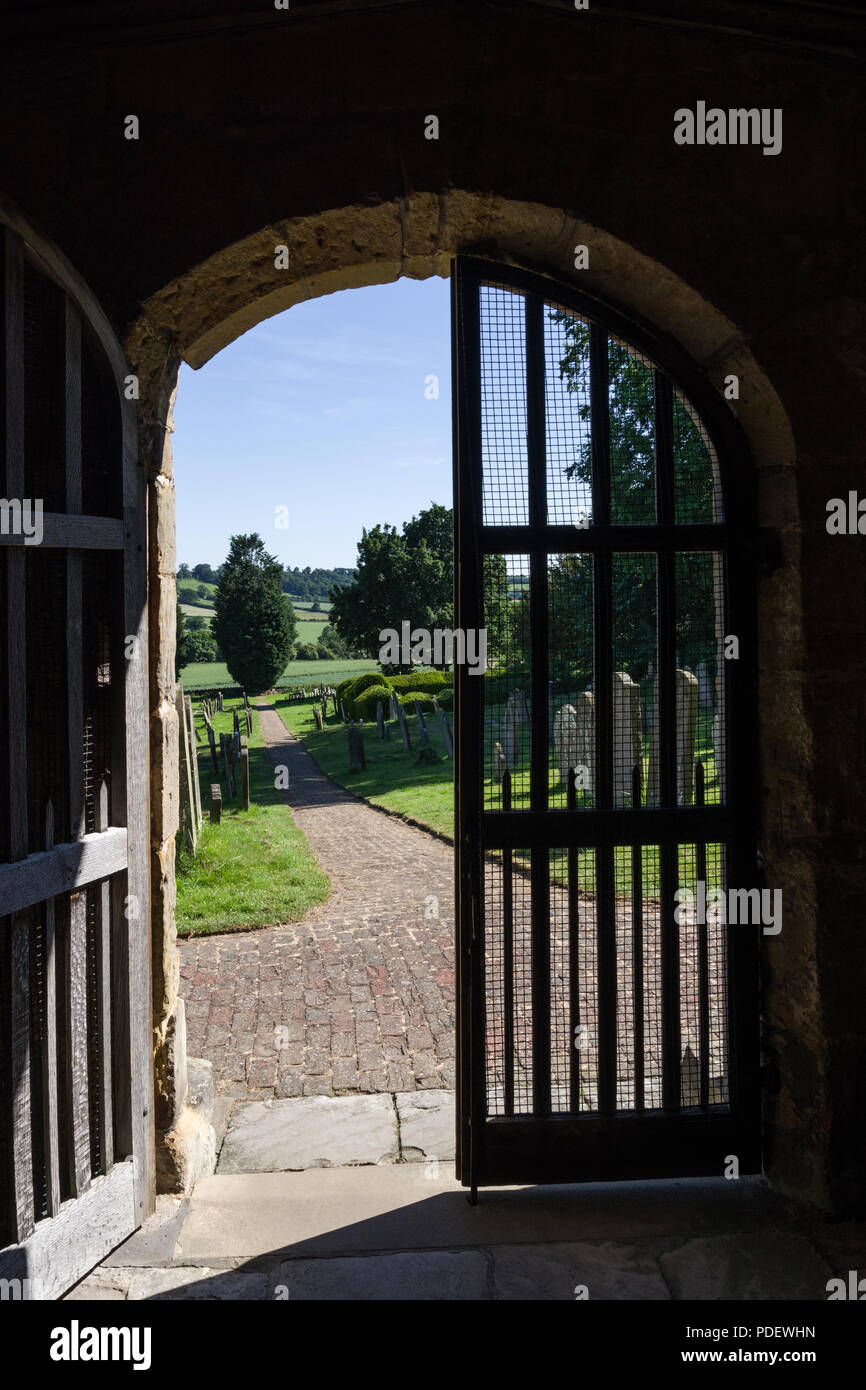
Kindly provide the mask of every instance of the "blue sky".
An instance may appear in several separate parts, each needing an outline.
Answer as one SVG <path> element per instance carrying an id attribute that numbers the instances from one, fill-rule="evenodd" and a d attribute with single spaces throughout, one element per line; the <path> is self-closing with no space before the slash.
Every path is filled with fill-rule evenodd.
<path id="1" fill-rule="evenodd" d="M 399 525 L 435 501 L 451 506 L 450 321 L 448 280 L 434 278 L 345 291 L 302 303 L 250 330 L 198 371 L 181 367 L 172 444 L 177 495 L 177 562 L 219 564 L 224 560 L 232 533 L 258 531 L 283 564 L 314 567 L 353 566 L 362 528 L 388 522 Z M 439 399 L 425 399 L 425 378 L 439 376 Z M 275 507 L 288 506 L 288 529 L 275 526 Z"/>

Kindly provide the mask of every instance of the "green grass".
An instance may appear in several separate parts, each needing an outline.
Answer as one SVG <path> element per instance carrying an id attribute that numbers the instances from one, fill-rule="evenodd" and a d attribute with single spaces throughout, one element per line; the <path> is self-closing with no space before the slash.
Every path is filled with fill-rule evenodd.
<path id="1" fill-rule="evenodd" d="M 197 713 L 198 762 L 204 820 L 194 859 L 178 836 L 176 924 L 180 935 L 189 936 L 292 922 L 301 919 L 312 906 L 329 898 L 330 884 L 301 831 L 296 827 L 282 792 L 274 787 L 274 771 L 254 712 L 252 737 L 248 740 L 251 802 L 249 811 L 240 810 L 239 777 L 235 802 L 230 801 L 225 773 L 220 777 L 223 799 L 221 823 L 215 826 L 208 819 L 211 783 L 216 780 L 202 717 Z M 216 735 L 233 729 L 232 709 L 242 707 L 242 700 L 231 700 L 213 718 Z"/>
<path id="2" fill-rule="evenodd" d="M 364 725 L 364 742 L 367 767 L 365 772 L 350 773 L 346 726 L 332 716 L 322 733 L 316 732 L 312 704 L 293 704 L 281 697 L 275 697 L 273 703 L 288 729 L 302 739 L 307 749 L 324 772 L 371 803 L 407 817 L 442 834 L 453 837 L 453 763 L 445 756 L 437 717 L 433 714 L 425 716 L 431 744 L 441 759 L 433 764 L 419 763 L 420 733 L 415 715 L 407 710 L 407 721 L 413 747 L 411 753 L 405 750 L 397 726 L 392 726 L 390 740 L 379 740 L 375 722 Z"/>
<path id="3" fill-rule="evenodd" d="M 375 668 L 376 664 L 368 659 L 335 659 L 330 661 L 312 660 L 290 661 L 279 679 L 278 684 L 290 686 L 336 685 L 347 676 L 360 674 Z M 185 687 L 189 689 L 204 688 L 218 689 L 235 685 L 224 663 L 211 662 L 207 663 L 191 663 L 179 673 Z"/>
<path id="4" fill-rule="evenodd" d="M 210 626 L 213 616 L 213 611 L 212 607 L 198 606 L 192 603 L 186 602 L 180 602 L 180 609 L 189 617 L 198 617 L 203 618 L 206 624 Z"/>
<path id="5" fill-rule="evenodd" d="M 318 614 L 312 614 L 305 610 L 296 610 L 297 626 L 297 641 L 301 643 L 318 642 L 323 630 L 328 624 L 328 617 Z"/>
<path id="6" fill-rule="evenodd" d="M 217 589 L 216 585 L 204 583 L 194 579 L 177 579 L 177 593 L 178 599 L 182 606 L 188 604 L 199 609 L 203 608 L 212 609 Z M 199 587 L 204 587 L 207 592 L 207 597 L 203 598 L 198 594 Z"/>

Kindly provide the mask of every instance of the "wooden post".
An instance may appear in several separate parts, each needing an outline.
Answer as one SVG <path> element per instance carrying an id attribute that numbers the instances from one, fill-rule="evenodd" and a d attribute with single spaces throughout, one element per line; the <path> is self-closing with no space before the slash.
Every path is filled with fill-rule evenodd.
<path id="1" fill-rule="evenodd" d="M 186 695 L 185 700 L 190 732 L 190 752 L 195 813 L 197 831 L 201 826 L 203 819 L 201 801 L 201 791 L 198 770 L 198 763 L 197 740 L 194 716 L 191 697 Z"/>
<path id="2" fill-rule="evenodd" d="M 221 789 L 219 783 L 212 783 L 210 789 L 210 821 L 218 825 L 221 821 L 221 806 L 222 802 Z"/>
<path id="3" fill-rule="evenodd" d="M 188 725 L 182 683 L 178 682 L 176 702 L 179 730 L 179 758 L 180 824 L 192 854 L 196 853 L 196 823 Z"/>

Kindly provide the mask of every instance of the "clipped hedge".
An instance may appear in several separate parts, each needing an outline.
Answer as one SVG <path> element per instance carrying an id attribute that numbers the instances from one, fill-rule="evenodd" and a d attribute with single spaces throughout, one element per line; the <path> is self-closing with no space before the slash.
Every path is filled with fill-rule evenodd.
<path id="1" fill-rule="evenodd" d="M 390 685 L 401 694 L 410 691 L 420 691 L 426 694 L 430 693 L 437 694 L 447 685 L 445 677 L 441 672 L 434 670 L 426 670 L 390 677 Z"/>
<path id="2" fill-rule="evenodd" d="M 399 703 L 413 712 L 415 703 L 417 701 L 423 713 L 433 712 L 433 706 L 432 695 L 422 690 L 414 689 L 398 695 Z"/>
<path id="3" fill-rule="evenodd" d="M 355 718 L 359 717 L 356 711 L 356 702 L 367 689 L 376 686 L 382 686 L 386 684 L 381 672 L 365 672 L 355 678 L 343 697 L 347 712 L 350 716 Z"/>
<path id="4" fill-rule="evenodd" d="M 374 685 L 368 687 L 358 696 L 352 696 L 352 704 L 355 718 L 371 722 L 375 720 L 377 703 L 381 700 L 387 719 L 391 691 L 386 685 Z"/>

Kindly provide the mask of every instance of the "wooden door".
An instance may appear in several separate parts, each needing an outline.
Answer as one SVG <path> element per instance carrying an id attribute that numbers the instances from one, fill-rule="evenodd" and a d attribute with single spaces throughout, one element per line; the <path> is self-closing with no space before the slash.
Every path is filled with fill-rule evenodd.
<path id="1" fill-rule="evenodd" d="M 4 271 L 2 305 L 2 495 L 0 513 L 0 752 L 5 767 L 0 790 L 0 1273 L 9 1297 L 56 1298 L 136 1228 L 152 1208 L 154 1187 L 148 862 L 147 530 L 145 481 L 137 460 L 135 408 L 126 362 L 106 318 L 82 282 L 53 247 L 32 233 L 15 210 L 0 205 Z"/>

